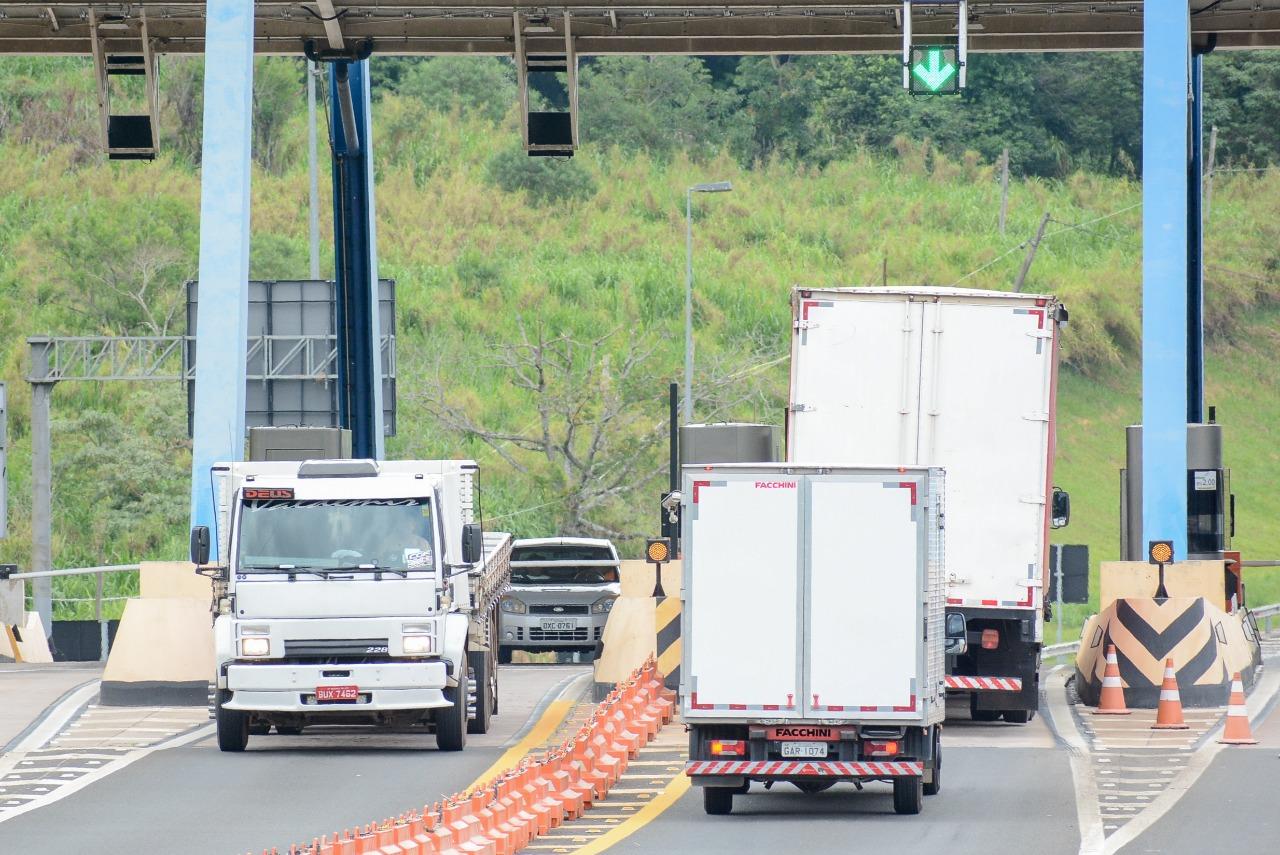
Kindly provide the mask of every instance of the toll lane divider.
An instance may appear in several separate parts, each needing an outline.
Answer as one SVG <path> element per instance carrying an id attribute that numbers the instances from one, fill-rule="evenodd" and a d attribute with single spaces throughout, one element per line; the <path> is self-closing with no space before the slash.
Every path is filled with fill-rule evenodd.
<path id="1" fill-rule="evenodd" d="M 512 855 L 541 835 L 582 814 L 604 798 L 638 753 L 674 715 L 674 696 L 665 687 L 655 659 L 651 657 L 616 687 L 597 707 L 575 735 L 558 746 L 535 756 L 530 754 L 481 785 L 402 815 L 289 846 L 289 855 Z M 263 849 L 263 855 L 281 855 L 279 848 Z"/>

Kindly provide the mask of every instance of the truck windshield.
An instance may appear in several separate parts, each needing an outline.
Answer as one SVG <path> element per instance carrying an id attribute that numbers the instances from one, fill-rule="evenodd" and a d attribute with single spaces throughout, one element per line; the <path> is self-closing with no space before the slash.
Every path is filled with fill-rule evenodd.
<path id="1" fill-rule="evenodd" d="M 542 546 L 517 547 L 512 554 L 512 584 L 564 584 L 597 585 L 617 582 L 619 578 L 617 566 L 593 566 L 580 564 L 576 562 L 617 561 L 608 547 L 577 545 L 547 545 Z M 522 565 L 521 562 L 535 562 L 535 566 Z"/>
<path id="2" fill-rule="evenodd" d="M 426 499 L 357 499 L 353 500 L 245 501 L 242 506 L 239 533 L 238 565 L 240 569 L 349 568 L 370 564 L 380 569 L 407 571 L 433 568 L 435 549 L 430 500 Z"/>

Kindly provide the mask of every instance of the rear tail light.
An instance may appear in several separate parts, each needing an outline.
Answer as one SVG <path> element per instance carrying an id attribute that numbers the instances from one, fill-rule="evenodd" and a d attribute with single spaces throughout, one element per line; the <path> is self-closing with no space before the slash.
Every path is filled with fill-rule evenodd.
<path id="1" fill-rule="evenodd" d="M 900 747 L 898 741 L 868 741 L 864 743 L 864 754 L 869 757 L 892 757 L 898 755 Z"/>
<path id="2" fill-rule="evenodd" d="M 999 631 L 995 629 L 986 629 L 982 631 L 981 642 L 981 647 L 985 650 L 993 650 L 997 648 L 999 644 Z"/>
<path id="3" fill-rule="evenodd" d="M 712 740 L 710 744 L 710 753 L 714 756 L 746 756 L 747 741 L 739 740 Z"/>

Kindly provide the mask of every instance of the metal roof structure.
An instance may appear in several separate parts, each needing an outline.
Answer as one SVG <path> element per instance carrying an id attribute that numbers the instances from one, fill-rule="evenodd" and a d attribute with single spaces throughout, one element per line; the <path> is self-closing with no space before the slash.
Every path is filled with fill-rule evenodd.
<path id="1" fill-rule="evenodd" d="M 371 38 L 379 54 L 513 54 L 514 14 L 543 25 L 543 35 L 529 34 L 531 51 L 562 45 L 567 14 L 578 54 L 898 53 L 902 48 L 901 3 L 866 0 L 799 4 L 744 0 L 719 5 L 688 0 L 607 1 L 565 0 L 554 6 L 535 0 L 448 0 L 438 3 L 402 0 L 345 3 L 335 0 L 304 3 L 263 0 L 255 4 L 255 50 L 263 54 L 301 55 L 303 40 L 315 39 L 333 46 Z M 198 53 L 204 51 L 205 3 L 150 0 L 124 3 L 0 2 L 0 54 L 90 54 L 90 9 L 95 12 L 101 32 L 121 50 L 136 48 L 144 17 L 157 53 Z M 1141 48 L 1144 4 L 1139 0 L 970 0 L 969 46 L 975 52 L 1022 51 L 1136 50 Z M 1280 47 L 1280 0 L 1191 0 L 1193 40 L 1203 44 L 1214 38 L 1219 49 Z M 917 0 L 913 16 L 916 41 L 956 37 L 956 3 Z"/>

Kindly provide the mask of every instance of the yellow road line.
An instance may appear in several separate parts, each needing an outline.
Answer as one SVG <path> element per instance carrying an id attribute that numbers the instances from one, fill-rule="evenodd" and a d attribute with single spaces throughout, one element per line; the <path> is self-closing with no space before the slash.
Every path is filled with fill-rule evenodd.
<path id="1" fill-rule="evenodd" d="M 489 767 L 479 775 L 463 792 L 477 788 L 491 780 L 499 774 L 512 768 L 532 750 L 544 744 L 555 732 L 575 705 L 573 700 L 559 700 L 551 703 L 531 730 L 521 740 L 506 751 Z"/>
<path id="2" fill-rule="evenodd" d="M 582 848 L 574 850 L 573 855 L 597 855 L 628 837 L 658 817 L 688 791 L 691 786 L 691 779 L 682 773 L 671 779 L 658 796 L 646 804 L 633 816 Z"/>

